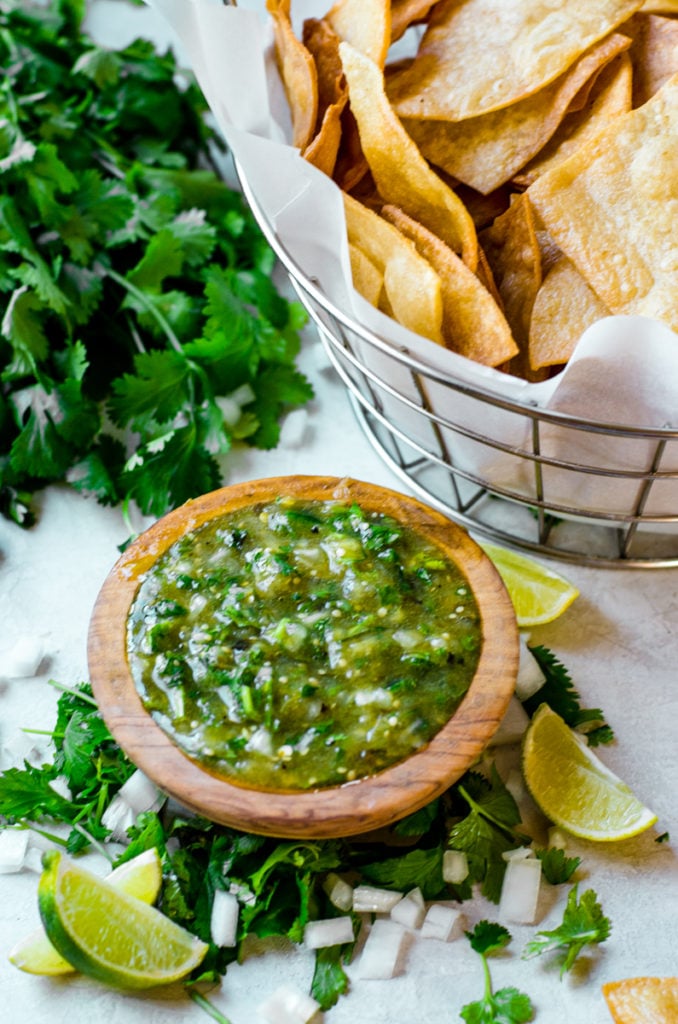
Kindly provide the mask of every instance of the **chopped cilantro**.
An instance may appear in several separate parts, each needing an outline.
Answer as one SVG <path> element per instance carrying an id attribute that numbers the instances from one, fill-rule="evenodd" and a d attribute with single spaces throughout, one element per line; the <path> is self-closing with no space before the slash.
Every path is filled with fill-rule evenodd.
<path id="1" fill-rule="evenodd" d="M 0 110 L 3 125 L 0 158 L 0 378 L 0 512 L 22 526 L 31 524 L 30 496 L 42 486 L 60 480 L 108 505 L 136 501 L 144 513 L 156 515 L 222 483 L 221 462 L 236 441 L 268 449 L 278 444 L 281 413 L 312 398 L 311 385 L 295 367 L 305 315 L 301 306 L 283 299 L 272 280 L 274 256 L 242 198 L 211 169 L 222 145 L 206 121 L 207 105 L 196 83 L 183 72 L 180 84 L 173 52 L 157 53 L 150 42 L 138 39 L 119 51 L 100 48 L 81 28 L 85 5 L 78 0 L 51 0 L 46 4 L 5 4 L 0 11 L 0 60 L 4 73 Z M 247 384 L 239 417 L 224 416 L 219 400 Z M 121 428 L 130 434 L 130 451 L 118 439 Z"/>
<path id="2" fill-rule="evenodd" d="M 504 949 L 511 940 L 511 935 L 506 928 L 496 923 L 482 919 L 472 931 L 466 933 L 472 947 L 481 957 L 483 966 L 485 985 L 483 999 L 465 1005 L 460 1012 L 461 1018 L 469 1024 L 525 1024 L 533 1019 L 534 1013 L 532 1003 L 528 996 L 513 987 L 506 987 L 493 992 L 487 957 Z"/>
<path id="3" fill-rule="evenodd" d="M 611 927 L 609 919 L 605 917 L 594 890 L 586 890 L 578 899 L 578 886 L 574 885 L 569 892 L 566 906 L 561 924 L 555 929 L 547 931 L 539 931 L 534 939 L 527 944 L 522 956 L 526 959 L 554 950 L 564 952 L 561 968 L 561 975 L 570 970 L 583 948 L 590 944 L 599 944 L 608 938 Z"/>
<path id="4" fill-rule="evenodd" d="M 569 880 L 581 862 L 580 857 L 567 857 L 563 849 L 552 847 L 547 849 L 537 850 L 536 855 L 541 862 L 543 875 L 547 882 L 553 885 L 563 884 Z"/>
<path id="5" fill-rule="evenodd" d="M 531 717 L 542 703 L 547 703 L 572 728 L 584 732 L 590 746 L 612 742 L 614 735 L 611 727 L 606 723 L 601 709 L 582 709 L 579 696 L 567 670 L 551 651 L 540 645 L 528 647 L 546 678 L 542 687 L 522 704 L 526 711 Z"/>

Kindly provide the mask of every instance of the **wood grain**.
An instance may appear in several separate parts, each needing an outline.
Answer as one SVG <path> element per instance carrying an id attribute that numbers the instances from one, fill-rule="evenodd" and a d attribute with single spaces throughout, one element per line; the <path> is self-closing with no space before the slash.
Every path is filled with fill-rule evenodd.
<path id="1" fill-rule="evenodd" d="M 425 805 L 453 783 L 479 756 L 499 725 L 515 686 L 519 656 L 518 632 L 512 603 L 493 564 L 463 529 L 416 499 L 379 486 L 347 478 L 296 475 L 263 479 L 225 487 L 188 502 L 159 520 L 133 542 L 113 567 L 102 587 L 93 610 L 88 637 L 88 662 L 93 691 L 107 726 L 128 757 L 162 789 L 192 811 L 217 822 L 251 832 L 272 836 L 323 838 L 360 834 L 388 825 Z M 366 511 L 380 511 L 421 532 L 454 560 L 468 580 L 480 610 L 482 645 L 476 674 L 456 713 L 428 744 L 409 758 L 367 779 L 310 791 L 255 790 L 213 773 L 184 754 L 144 710 L 129 669 L 126 648 L 126 621 L 142 576 L 179 536 L 224 513 L 284 495 L 310 500 L 356 502 Z"/>

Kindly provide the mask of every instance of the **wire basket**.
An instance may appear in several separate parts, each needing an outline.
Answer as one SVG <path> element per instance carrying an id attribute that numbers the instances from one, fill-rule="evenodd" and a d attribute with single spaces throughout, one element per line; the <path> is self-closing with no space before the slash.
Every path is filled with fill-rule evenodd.
<path id="1" fill-rule="evenodd" d="M 293 287 L 318 330 L 330 360 L 347 389 L 355 413 L 368 440 L 387 465 L 417 495 L 471 531 L 496 542 L 572 563 L 617 568 L 664 568 L 678 566 L 678 513 L 665 513 L 663 509 L 676 507 L 673 496 L 678 472 L 661 466 L 678 465 L 678 429 L 640 428 L 579 418 L 514 400 L 434 369 L 343 313 L 297 265 L 277 235 L 236 162 L 236 171 L 245 197 L 266 238 L 289 275 Z M 522 444 L 487 436 L 476 424 L 498 411 L 514 425 L 521 423 Z M 591 444 L 597 453 L 594 466 L 562 456 L 569 436 L 576 451 Z M 595 499 L 598 491 L 619 488 L 625 497 L 617 508 Z M 621 443 L 625 452 L 601 461 L 599 452 L 612 451 Z M 504 468 L 500 478 L 486 468 L 499 460 Z M 556 430 L 561 438 L 556 455 L 549 442 Z M 434 406 L 429 397 L 434 387 L 437 398 Z"/>

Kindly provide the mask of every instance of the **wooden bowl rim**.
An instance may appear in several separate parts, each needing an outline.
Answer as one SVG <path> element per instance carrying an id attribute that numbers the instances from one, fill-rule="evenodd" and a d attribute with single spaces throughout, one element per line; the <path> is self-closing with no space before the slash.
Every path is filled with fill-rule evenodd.
<path id="1" fill-rule="evenodd" d="M 222 487 L 190 501 L 167 514 L 138 536 L 119 558 L 104 581 L 94 606 L 88 633 L 88 661 L 93 692 L 109 730 L 131 761 L 163 790 L 193 812 L 230 827 L 271 836 L 325 838 L 358 834 L 386 826 L 424 806 L 460 777 L 478 757 L 498 727 L 515 688 L 519 655 L 518 630 L 513 606 L 499 574 L 486 554 L 461 527 L 418 499 L 378 485 L 346 477 L 297 475 L 268 477 Z M 323 501 L 355 501 L 365 510 L 388 514 L 423 533 L 453 559 L 470 584 L 480 612 L 482 643 L 477 671 L 455 714 L 423 749 L 377 774 L 341 785 L 306 791 L 248 788 L 212 772 L 186 755 L 144 709 L 129 669 L 126 648 L 126 624 L 129 611 L 144 573 L 179 537 L 225 512 L 271 500 L 280 496 Z"/>

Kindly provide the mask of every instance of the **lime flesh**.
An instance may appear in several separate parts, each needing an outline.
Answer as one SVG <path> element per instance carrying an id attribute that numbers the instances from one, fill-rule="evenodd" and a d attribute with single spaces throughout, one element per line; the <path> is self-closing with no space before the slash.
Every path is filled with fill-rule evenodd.
<path id="1" fill-rule="evenodd" d="M 551 622 L 565 611 L 579 595 L 578 589 L 565 578 L 539 562 L 494 544 L 481 542 L 481 546 L 497 569 L 513 602 L 519 627 L 524 628 Z"/>

